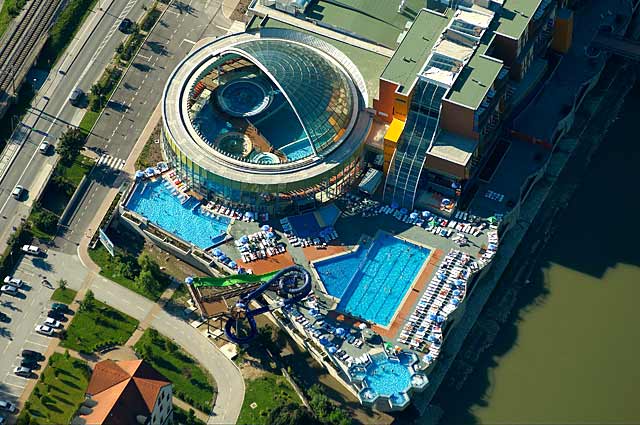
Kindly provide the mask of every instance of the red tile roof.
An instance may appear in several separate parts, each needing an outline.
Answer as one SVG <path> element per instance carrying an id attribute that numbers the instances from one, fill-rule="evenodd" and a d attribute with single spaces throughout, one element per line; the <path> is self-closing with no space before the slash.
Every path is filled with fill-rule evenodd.
<path id="1" fill-rule="evenodd" d="M 165 377 L 142 360 L 115 362 L 111 360 L 106 360 L 96 364 L 95 368 L 88 386 L 87 392 L 97 404 L 92 409 L 91 414 L 80 416 L 88 424 L 121 425 L 128 425 L 136 422 L 136 415 L 149 416 L 152 412 L 161 389 L 171 383 Z"/>

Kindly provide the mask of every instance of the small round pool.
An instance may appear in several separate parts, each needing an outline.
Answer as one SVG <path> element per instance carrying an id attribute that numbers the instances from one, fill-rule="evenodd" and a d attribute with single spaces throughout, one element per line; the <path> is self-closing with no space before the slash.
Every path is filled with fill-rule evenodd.
<path id="1" fill-rule="evenodd" d="M 271 101 L 271 95 L 269 92 L 269 88 L 263 81 L 257 80 L 257 81 L 246 79 L 239 79 L 227 83 L 220 88 L 217 93 L 218 104 L 223 111 L 234 117 L 248 117 L 257 115 L 266 109 L 269 105 Z"/>
<path id="2" fill-rule="evenodd" d="M 390 360 L 385 356 L 372 356 L 372 362 L 367 368 L 367 373 L 364 380 L 369 388 L 370 388 L 379 395 L 390 396 L 404 392 L 411 386 L 411 372 L 407 366 L 397 361 Z"/>
<path id="3" fill-rule="evenodd" d="M 253 157 L 252 162 L 258 163 L 261 164 L 271 164 L 269 165 L 277 164 L 281 162 L 279 158 L 275 154 L 267 152 L 262 152 L 260 153 L 259 153 Z"/>

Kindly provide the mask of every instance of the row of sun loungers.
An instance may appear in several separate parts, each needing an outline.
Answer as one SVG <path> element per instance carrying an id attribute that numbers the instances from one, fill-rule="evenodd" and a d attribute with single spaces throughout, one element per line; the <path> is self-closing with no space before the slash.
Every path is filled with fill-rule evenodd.
<path id="1" fill-rule="evenodd" d="M 267 248 L 250 252 L 241 252 L 241 260 L 245 263 L 247 263 L 261 259 L 268 258 L 286 252 L 286 248 L 283 244 L 275 247 L 267 247 Z"/>

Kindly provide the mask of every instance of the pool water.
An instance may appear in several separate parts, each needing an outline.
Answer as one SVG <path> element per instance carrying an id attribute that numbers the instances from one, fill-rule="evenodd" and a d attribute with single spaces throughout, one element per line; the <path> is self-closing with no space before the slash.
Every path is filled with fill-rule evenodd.
<path id="1" fill-rule="evenodd" d="M 315 263 L 316 268 L 329 294 L 341 298 L 337 309 L 351 315 L 385 326 L 389 324 L 399 306 L 431 252 L 429 249 L 402 240 L 385 233 L 379 233 L 368 249 L 359 248 L 356 252 Z"/>
<path id="2" fill-rule="evenodd" d="M 223 240 L 231 219 L 223 216 L 206 216 L 201 213 L 199 206 L 200 202 L 193 197 L 183 204 L 163 184 L 163 179 L 158 181 L 137 184 L 127 204 L 127 208 L 141 215 L 157 226 L 202 249 L 206 249 Z"/>
<path id="3" fill-rule="evenodd" d="M 372 362 L 367 368 L 367 373 L 364 380 L 368 387 L 375 391 L 378 395 L 385 396 L 394 396 L 406 391 L 411 387 L 411 372 L 408 367 L 396 361 L 389 360 L 386 356 L 372 355 Z"/>

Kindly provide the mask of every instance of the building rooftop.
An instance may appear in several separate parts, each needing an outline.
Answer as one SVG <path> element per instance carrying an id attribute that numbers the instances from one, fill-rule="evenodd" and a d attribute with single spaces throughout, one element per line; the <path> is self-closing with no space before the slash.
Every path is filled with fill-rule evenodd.
<path id="1" fill-rule="evenodd" d="M 507 0 L 499 13 L 498 26 L 495 32 L 514 39 L 519 39 L 527 27 L 539 7 L 545 0 Z"/>
<path id="2" fill-rule="evenodd" d="M 467 64 L 462 70 L 458 76 L 447 97 L 451 101 L 468 107 L 474 110 L 478 109 L 503 67 L 502 62 L 497 59 L 485 56 L 489 43 L 482 42 L 479 46 Z"/>
<path id="3" fill-rule="evenodd" d="M 433 156 L 437 157 L 462 166 L 466 166 L 477 146 L 478 141 L 476 140 L 460 136 L 446 131 L 442 131 L 437 136 L 432 147 L 431 148 L 428 153 Z"/>
<path id="4" fill-rule="evenodd" d="M 111 360 L 106 360 L 96 364 L 86 392 L 91 395 L 92 399 L 97 402 L 88 415 L 81 415 L 86 423 L 112 424 L 125 423 L 136 423 L 137 414 L 147 416 L 152 412 L 161 389 L 166 386 L 171 384 L 166 378 L 142 360 L 126 361 L 115 362 Z"/>
<path id="5" fill-rule="evenodd" d="M 381 0 L 342 0 L 338 1 L 324 0 L 319 0 L 310 4 L 305 13 L 306 18 L 318 21 L 325 25 L 339 28 L 347 32 L 394 49 L 397 45 L 398 36 L 404 31 L 406 23 L 413 20 L 418 10 L 426 5 L 424 0 L 407 0 L 404 12 L 398 13 L 399 1 Z"/>
<path id="6" fill-rule="evenodd" d="M 445 15 L 426 9 L 421 9 L 398 48 L 381 75 L 381 79 L 399 84 L 398 92 L 408 94 L 430 54 L 433 47 L 440 37 L 442 32 L 450 20 L 451 15 Z"/>
<path id="7" fill-rule="evenodd" d="M 261 28 L 295 30 L 303 33 L 312 35 L 332 45 L 349 57 L 357 67 L 361 73 L 366 84 L 368 96 L 367 103 L 368 106 L 372 105 L 373 98 L 377 98 L 379 88 L 378 79 L 389 59 L 383 55 L 360 48 L 310 31 L 306 31 L 300 28 L 281 21 L 271 16 L 263 20 L 258 18 L 252 20 L 246 31 L 256 31 Z"/>

